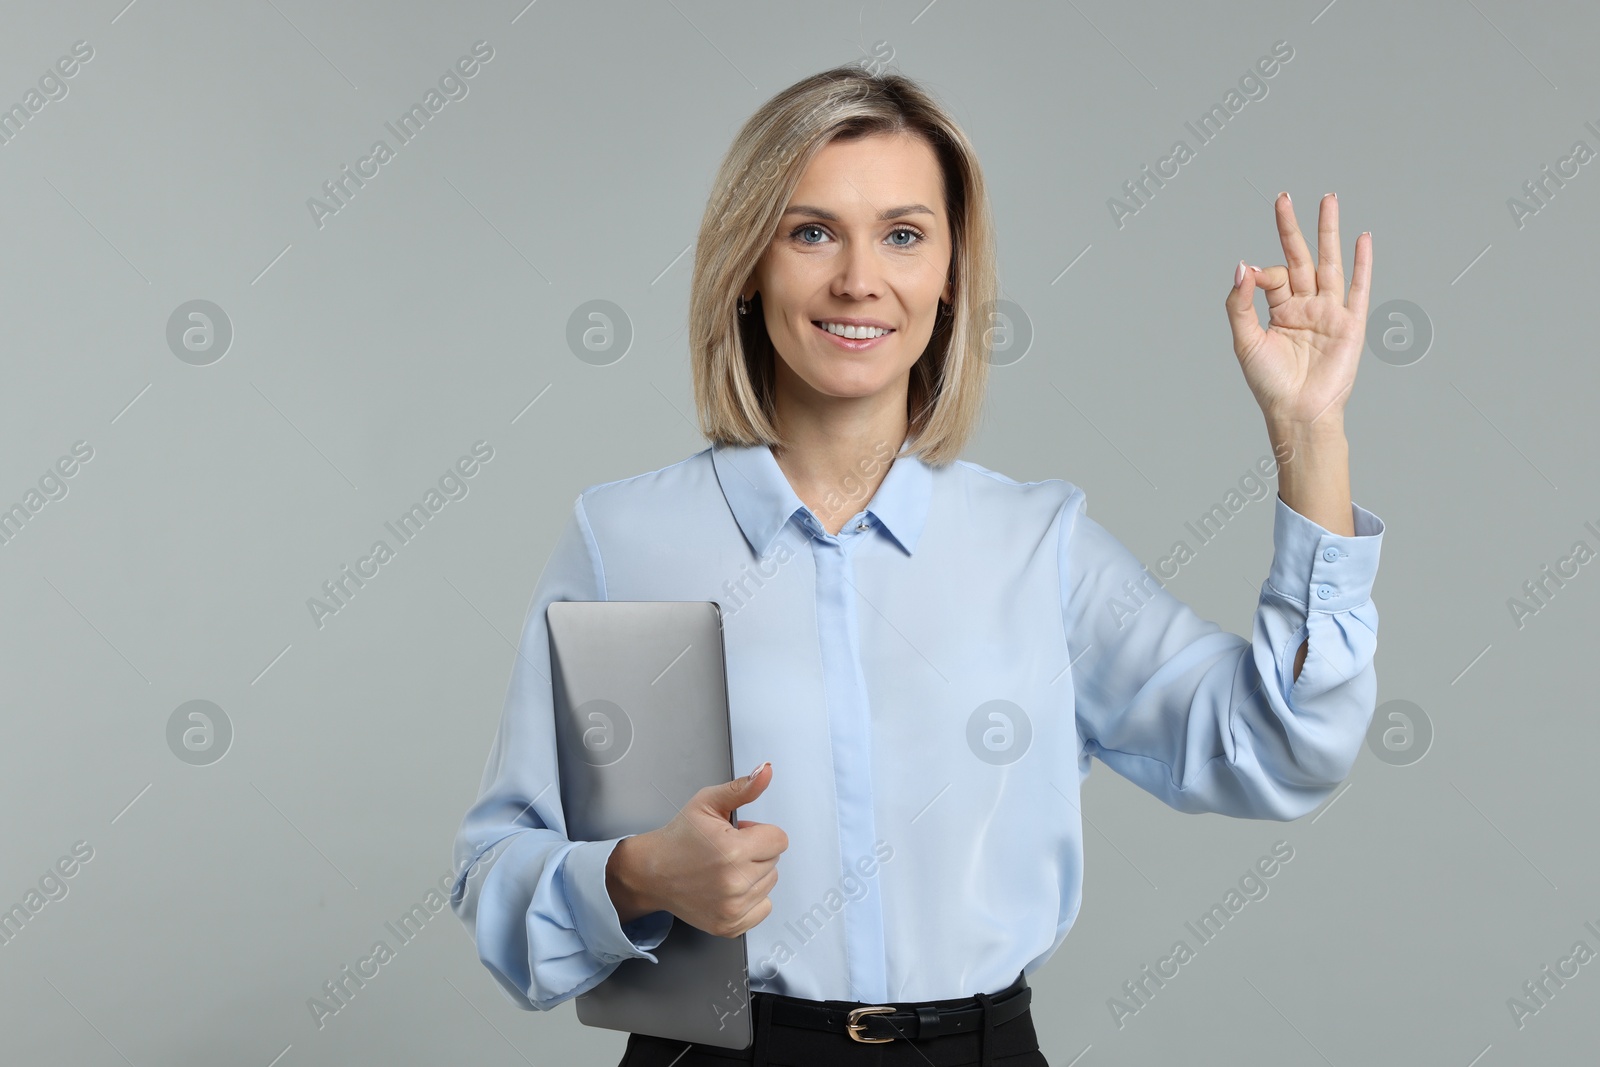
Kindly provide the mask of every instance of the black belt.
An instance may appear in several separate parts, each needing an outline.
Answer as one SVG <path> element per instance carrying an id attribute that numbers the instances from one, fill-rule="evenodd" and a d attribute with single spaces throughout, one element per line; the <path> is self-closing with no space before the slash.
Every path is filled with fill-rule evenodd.
<path id="1" fill-rule="evenodd" d="M 892 1005 L 827 1006 L 849 1002 L 807 1002 L 792 998 L 773 996 L 771 1006 L 771 1020 L 774 1024 L 844 1033 L 857 1042 L 880 1043 L 902 1038 L 916 1040 L 977 1031 L 983 1027 L 984 1011 L 982 1004 L 973 999 L 949 1002 L 944 1007 L 928 1004 L 897 1008 Z M 1012 986 L 993 997 L 988 1014 L 991 1028 L 1017 1018 L 1029 1008 L 1032 992 L 1021 974 Z"/>

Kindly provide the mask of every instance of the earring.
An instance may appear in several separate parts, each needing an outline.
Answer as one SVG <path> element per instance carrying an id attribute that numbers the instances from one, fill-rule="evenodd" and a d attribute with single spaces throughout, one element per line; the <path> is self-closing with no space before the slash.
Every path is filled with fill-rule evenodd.
<path id="1" fill-rule="evenodd" d="M 744 315 L 748 314 L 749 302 L 745 300 L 741 295 L 737 299 L 737 314 Z"/>

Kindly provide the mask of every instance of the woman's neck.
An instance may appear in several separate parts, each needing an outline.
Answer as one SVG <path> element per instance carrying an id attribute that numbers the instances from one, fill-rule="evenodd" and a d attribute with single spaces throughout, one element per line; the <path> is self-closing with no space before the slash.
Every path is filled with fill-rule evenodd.
<path id="1" fill-rule="evenodd" d="M 907 424 L 903 417 L 894 425 L 867 425 L 829 428 L 791 424 L 783 430 L 784 444 L 771 450 L 794 492 L 830 534 L 836 534 L 850 518 L 863 509 L 872 498 L 887 473 L 906 436 Z"/>

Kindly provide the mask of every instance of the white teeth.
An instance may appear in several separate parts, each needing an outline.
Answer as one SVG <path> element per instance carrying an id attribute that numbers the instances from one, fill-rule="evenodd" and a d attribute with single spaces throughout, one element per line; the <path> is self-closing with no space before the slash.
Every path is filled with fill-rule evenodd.
<path id="1" fill-rule="evenodd" d="M 865 339 L 881 336 L 891 331 L 883 328 L 848 326 L 834 323 L 824 322 L 819 325 L 826 331 L 848 339 Z"/>

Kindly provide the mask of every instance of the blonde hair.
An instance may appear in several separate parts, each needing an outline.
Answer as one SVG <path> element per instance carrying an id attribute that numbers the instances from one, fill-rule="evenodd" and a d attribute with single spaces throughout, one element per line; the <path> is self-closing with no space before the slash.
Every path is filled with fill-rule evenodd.
<path id="1" fill-rule="evenodd" d="M 811 75 L 774 96 L 746 121 L 723 159 L 700 226 L 695 253 L 689 316 L 689 345 L 700 431 L 714 443 L 783 445 L 773 422 L 776 352 L 761 318 L 759 296 L 746 315 L 738 315 L 735 302 L 769 243 L 806 166 L 827 142 L 879 133 L 918 135 L 932 146 L 944 176 L 946 210 L 952 230 L 951 278 L 955 297 L 949 313 L 938 315 L 927 349 L 912 368 L 908 392 L 908 450 L 934 466 L 956 459 L 981 415 L 989 358 L 988 322 L 997 294 L 993 223 L 976 151 L 953 118 L 926 92 L 904 76 L 845 65 Z"/>

